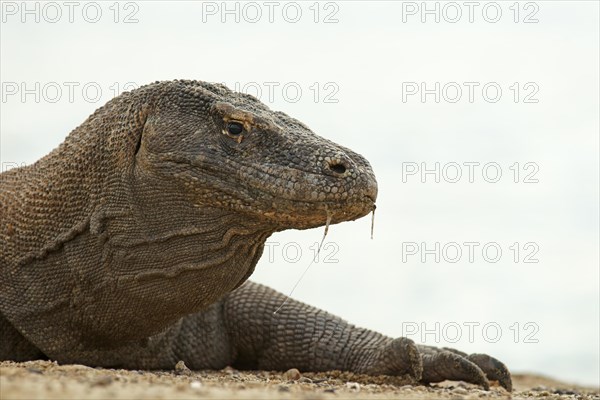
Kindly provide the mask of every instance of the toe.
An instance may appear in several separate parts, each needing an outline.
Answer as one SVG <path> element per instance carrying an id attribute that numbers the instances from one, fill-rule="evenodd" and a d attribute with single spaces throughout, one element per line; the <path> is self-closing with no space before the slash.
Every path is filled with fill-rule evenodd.
<path id="1" fill-rule="evenodd" d="M 372 375 L 408 376 L 416 381 L 421 379 L 423 369 L 421 356 L 416 345 L 412 340 L 405 338 L 397 338 L 386 343 L 373 354 L 361 370 L 366 373 Z"/>
<path id="2" fill-rule="evenodd" d="M 512 382 L 510 373 L 507 367 L 503 363 L 496 359 L 485 354 L 472 354 L 466 357 L 467 359 L 477 365 L 486 375 L 488 379 L 498 381 L 500 385 L 510 392 L 512 391 Z"/>
<path id="3" fill-rule="evenodd" d="M 421 380 L 423 368 L 421 357 L 417 347 L 413 341 L 406 338 L 401 337 L 393 340 L 390 344 L 388 350 L 389 365 L 391 365 L 397 375 L 400 374 L 407 374 L 416 379 L 417 380 Z"/>
<path id="4" fill-rule="evenodd" d="M 485 390 L 489 390 L 489 382 L 484 373 L 476 364 L 466 358 L 454 353 L 446 351 L 439 351 L 441 352 L 430 354 L 422 354 L 423 364 L 423 373 L 421 381 L 427 383 L 439 382 L 445 380 L 460 380 L 482 386 Z"/>

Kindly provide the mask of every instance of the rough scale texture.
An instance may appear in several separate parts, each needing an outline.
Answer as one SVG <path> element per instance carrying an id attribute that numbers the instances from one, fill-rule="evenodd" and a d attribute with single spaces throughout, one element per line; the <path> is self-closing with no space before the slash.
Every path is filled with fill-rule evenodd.
<path id="1" fill-rule="evenodd" d="M 267 237 L 278 230 L 310 228 L 359 218 L 373 211 L 378 188 L 370 165 L 361 155 L 313 134 L 307 126 L 283 113 L 272 111 L 252 96 L 233 92 L 221 85 L 192 81 L 157 82 L 115 98 L 96 111 L 56 149 L 33 165 L 0 174 L 0 358 L 21 361 L 42 358 L 94 366 L 153 369 L 171 369 L 181 359 L 192 369 L 218 369 L 228 366 L 280 370 L 294 367 L 304 371 L 344 370 L 363 374 L 408 376 L 425 383 L 448 379 L 463 380 L 489 387 L 488 378 L 511 390 L 511 377 L 504 364 L 488 356 L 417 345 L 405 338 L 394 339 L 352 325 L 319 309 L 291 300 L 276 314 L 272 313 L 286 298 L 278 292 L 247 280 L 260 257 Z"/>

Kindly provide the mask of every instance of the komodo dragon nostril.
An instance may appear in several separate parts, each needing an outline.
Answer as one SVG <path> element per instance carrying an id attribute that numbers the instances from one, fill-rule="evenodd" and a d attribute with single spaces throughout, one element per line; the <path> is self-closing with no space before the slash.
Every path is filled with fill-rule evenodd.
<path id="1" fill-rule="evenodd" d="M 329 167 L 334 173 L 339 174 L 341 175 L 345 173 L 347 169 L 346 165 L 343 163 L 339 161 L 333 161 L 329 163 Z"/>

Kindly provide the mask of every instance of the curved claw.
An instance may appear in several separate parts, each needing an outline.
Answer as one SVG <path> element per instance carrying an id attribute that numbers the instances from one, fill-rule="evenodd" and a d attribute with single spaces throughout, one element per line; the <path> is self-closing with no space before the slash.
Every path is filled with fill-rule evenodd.
<path id="1" fill-rule="evenodd" d="M 512 381 L 510 373 L 507 367 L 500 361 L 486 354 L 469 354 L 466 358 L 478 366 L 485 374 L 489 380 L 494 380 L 498 381 L 500 385 L 510 392 L 512 391 Z"/>
<path id="2" fill-rule="evenodd" d="M 482 386 L 486 390 L 490 390 L 489 382 L 485 374 L 479 366 L 473 362 L 462 356 L 449 351 L 442 351 L 435 353 L 422 353 L 423 369 L 423 373 L 421 381 L 424 383 L 430 383 L 439 382 L 445 380 L 460 380 Z"/>

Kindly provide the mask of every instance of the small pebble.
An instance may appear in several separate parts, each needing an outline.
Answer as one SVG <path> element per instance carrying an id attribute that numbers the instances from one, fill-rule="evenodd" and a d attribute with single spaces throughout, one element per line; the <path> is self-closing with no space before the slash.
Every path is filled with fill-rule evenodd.
<path id="1" fill-rule="evenodd" d="M 104 375 L 97 378 L 91 383 L 91 386 L 106 386 L 112 383 L 113 379 L 112 377 L 108 375 Z"/>
<path id="2" fill-rule="evenodd" d="M 278 391 L 281 392 L 289 392 L 290 390 L 290 388 L 286 385 L 279 385 L 278 387 Z"/>
<path id="3" fill-rule="evenodd" d="M 175 366 L 175 373 L 178 375 L 188 375 L 186 376 L 192 375 L 192 371 L 185 365 L 184 361 L 181 360 L 177 362 L 177 363 Z"/>
<path id="4" fill-rule="evenodd" d="M 268 371 L 261 371 L 256 375 L 259 377 L 261 377 L 267 380 L 267 382 L 270 378 L 270 372 Z"/>
<path id="5" fill-rule="evenodd" d="M 347 381 L 346 386 L 349 390 L 356 392 L 359 392 L 361 388 L 359 383 L 355 382 L 348 382 Z"/>
<path id="6" fill-rule="evenodd" d="M 127 380 L 128 379 L 121 374 L 116 374 L 114 377 L 115 380 L 118 381 L 124 380 L 127 381 Z"/>
<path id="7" fill-rule="evenodd" d="M 230 366 L 226 366 L 222 371 L 223 372 L 230 375 L 238 375 L 240 374 L 238 370 L 235 369 Z"/>
<path id="8" fill-rule="evenodd" d="M 298 381 L 298 382 L 305 383 L 313 383 L 313 380 L 307 377 L 302 376 Z"/>
<path id="9" fill-rule="evenodd" d="M 469 392 L 465 389 L 461 387 L 458 387 L 452 390 L 453 395 L 454 394 L 463 395 L 467 395 L 468 393 Z"/>
<path id="10" fill-rule="evenodd" d="M 203 384 L 199 381 L 195 380 L 190 383 L 190 388 L 194 390 L 196 390 L 201 389 L 202 385 Z"/>
<path id="11" fill-rule="evenodd" d="M 577 395 L 578 393 L 572 390 L 562 389 L 557 389 L 553 391 L 555 394 L 564 395 Z"/>
<path id="12" fill-rule="evenodd" d="M 535 387 L 530 390 L 532 391 L 544 391 L 548 389 L 546 386 L 541 385 L 536 387 Z"/>
<path id="13" fill-rule="evenodd" d="M 283 376 L 285 380 L 294 381 L 298 380 L 301 378 L 301 374 L 298 369 L 294 368 L 292 368 L 285 372 Z"/>

